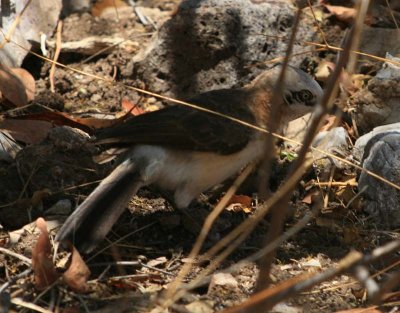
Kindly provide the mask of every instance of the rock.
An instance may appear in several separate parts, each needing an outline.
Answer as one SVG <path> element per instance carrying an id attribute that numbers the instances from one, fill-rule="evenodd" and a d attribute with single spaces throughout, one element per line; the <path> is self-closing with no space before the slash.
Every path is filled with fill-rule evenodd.
<path id="1" fill-rule="evenodd" d="M 313 146 L 319 149 L 341 157 L 346 158 L 350 156 L 350 152 L 349 148 L 350 142 L 349 136 L 346 130 L 342 127 L 337 127 L 328 131 L 324 131 L 319 133 L 315 138 L 313 142 Z M 320 177 L 322 180 L 329 177 L 333 165 L 341 170 L 347 166 L 343 163 L 331 157 L 319 152 L 313 151 L 314 162 L 320 172 Z"/>
<path id="2" fill-rule="evenodd" d="M 67 126 L 61 126 L 59 127 L 55 127 L 51 129 L 48 135 L 48 139 L 54 144 L 54 146 L 62 150 L 68 151 L 69 150 L 78 150 L 90 141 L 90 137 L 88 134 L 81 130 Z"/>
<path id="3" fill-rule="evenodd" d="M 210 284 L 208 290 L 207 295 L 211 298 L 216 297 L 219 301 L 223 300 L 226 305 L 232 305 L 238 302 L 240 298 L 244 296 L 243 291 L 240 289 L 238 281 L 229 273 L 217 273 L 212 276 Z"/>
<path id="4" fill-rule="evenodd" d="M 386 134 L 395 132 L 400 133 L 400 121 L 399 123 L 395 123 L 376 127 L 370 132 L 362 136 L 357 139 L 354 145 L 353 152 L 353 156 L 358 160 L 360 161 L 365 158 L 363 158 L 364 151 L 365 147 L 372 138 L 379 134 Z"/>
<path id="5" fill-rule="evenodd" d="M 72 204 L 70 200 L 68 199 L 61 199 L 52 206 L 45 212 L 46 216 L 46 217 L 55 216 L 57 217 L 62 216 L 68 216 L 72 211 Z"/>
<path id="6" fill-rule="evenodd" d="M 125 75 L 131 75 L 137 79 L 143 81 L 152 91 L 166 95 L 182 98 L 188 97 L 194 94 L 215 89 L 228 88 L 248 82 L 266 67 L 262 66 L 254 66 L 266 61 L 285 56 L 288 40 L 294 21 L 295 9 L 286 1 L 216 0 L 201 1 L 197 0 L 186 0 L 181 3 L 176 14 L 163 25 L 149 47 L 134 57 Z M 312 39 L 315 34 L 312 20 L 304 15 L 297 36 L 303 42 Z M 304 45 L 297 41 L 294 47 L 294 53 L 304 50 Z M 292 58 L 293 65 L 298 65 L 304 57 L 299 55 Z"/>
<path id="7" fill-rule="evenodd" d="M 0 50 L 0 63 L 12 67 L 18 67 L 22 64 L 23 60 L 31 48 L 33 43 L 39 44 L 41 34 L 51 35 L 57 23 L 61 9 L 61 0 L 39 0 L 30 2 L 16 27 L 12 33 L 11 40 L 19 45 L 8 43 Z M 2 22 L 2 32 L 8 34 L 12 28 L 17 15 L 25 8 L 26 1 L 10 1 L 11 4 L 6 13 L 3 6 L 0 11 Z"/>
<path id="8" fill-rule="evenodd" d="M 375 56 L 385 57 L 386 53 L 389 53 L 393 55 L 398 53 L 400 50 L 400 43 L 398 39 L 398 29 L 392 29 L 372 27 L 365 25 L 362 32 L 361 37 L 360 46 L 359 50 L 365 53 L 371 54 Z M 370 60 L 370 58 L 366 57 L 361 57 L 362 60 Z"/>
<path id="9" fill-rule="evenodd" d="M 361 132 L 368 132 L 374 127 L 382 125 L 394 123 L 400 121 L 400 67 L 390 63 L 385 63 L 382 69 L 378 72 L 376 76 L 369 81 L 367 87 L 354 94 L 352 102 L 356 107 L 357 110 L 355 116 L 356 124 Z M 399 63 L 400 58 L 391 57 L 389 54 L 387 57 Z"/>
<path id="10" fill-rule="evenodd" d="M 222 288 L 233 290 L 237 290 L 238 288 L 238 283 L 234 277 L 231 274 L 227 273 L 218 273 L 213 275 L 209 286 L 209 291 L 214 289 L 215 288 L 224 287 Z"/>
<path id="11" fill-rule="evenodd" d="M 400 227 L 400 191 L 389 185 L 363 172 L 362 172 L 359 179 L 358 186 L 359 190 L 362 191 L 363 200 L 365 211 L 368 212 L 380 227 L 386 229 L 391 229 Z M 365 146 L 363 157 L 363 168 L 373 172 L 396 184 L 400 184 L 400 131 L 391 131 L 384 133 L 380 133 L 371 138 Z"/>

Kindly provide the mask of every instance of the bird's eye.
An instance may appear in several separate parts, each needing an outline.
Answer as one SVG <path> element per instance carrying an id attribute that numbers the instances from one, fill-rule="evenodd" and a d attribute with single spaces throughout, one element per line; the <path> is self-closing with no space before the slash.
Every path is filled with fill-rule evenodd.
<path id="1" fill-rule="evenodd" d="M 300 102 L 308 103 L 309 102 L 313 99 L 314 96 L 313 95 L 309 90 L 302 90 L 297 93 L 297 98 L 299 101 Z"/>

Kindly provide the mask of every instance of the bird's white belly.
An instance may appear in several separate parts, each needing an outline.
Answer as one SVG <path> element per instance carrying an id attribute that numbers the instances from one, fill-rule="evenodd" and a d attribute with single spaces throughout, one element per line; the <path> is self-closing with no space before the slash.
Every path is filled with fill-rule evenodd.
<path id="1" fill-rule="evenodd" d="M 263 138 L 257 138 L 248 143 L 245 149 L 233 154 L 223 155 L 207 152 L 198 152 L 178 150 L 162 147 L 147 145 L 141 145 L 136 147 L 133 152 L 134 157 L 145 157 L 149 162 L 144 171 L 146 179 L 146 184 L 154 184 L 160 187 L 161 189 L 174 191 L 175 202 L 178 207 L 185 207 L 202 192 L 223 181 L 236 173 L 250 162 L 259 160 L 265 152 Z"/>

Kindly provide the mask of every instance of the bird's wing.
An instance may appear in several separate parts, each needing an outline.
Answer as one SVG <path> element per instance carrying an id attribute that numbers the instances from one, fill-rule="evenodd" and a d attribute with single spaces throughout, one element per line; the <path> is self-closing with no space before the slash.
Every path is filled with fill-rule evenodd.
<path id="1" fill-rule="evenodd" d="M 115 146 L 141 144 L 153 144 L 198 151 L 211 151 L 222 154 L 230 154 L 244 148 L 250 139 L 253 130 L 247 127 L 219 116 L 180 105 L 177 105 L 134 117 L 119 125 L 102 130 L 96 135 L 98 143 L 108 146 Z M 243 120 L 249 123 L 255 123 L 255 118 L 247 103 L 249 96 L 245 90 L 218 90 L 205 93 L 187 100 L 189 102 Z"/>

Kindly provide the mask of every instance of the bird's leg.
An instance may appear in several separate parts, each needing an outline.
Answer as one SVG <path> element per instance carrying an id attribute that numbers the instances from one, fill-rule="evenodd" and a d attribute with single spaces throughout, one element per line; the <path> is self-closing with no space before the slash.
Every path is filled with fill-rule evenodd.
<path id="1" fill-rule="evenodd" d="M 181 208 L 177 205 L 175 201 L 174 194 L 170 191 L 159 188 L 156 186 L 150 186 L 154 191 L 162 196 L 172 206 L 174 210 L 182 214 L 182 220 L 187 222 L 182 222 L 183 226 L 193 234 L 198 235 L 202 227 L 202 223 L 199 223 L 198 219 L 193 217 L 193 212 L 196 212 L 195 209 L 197 210 L 196 201 L 192 203 L 187 207 Z M 196 208 L 193 207 L 196 206 Z"/>

